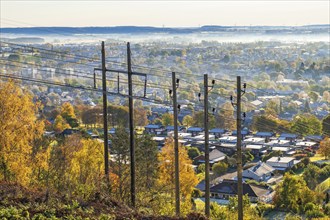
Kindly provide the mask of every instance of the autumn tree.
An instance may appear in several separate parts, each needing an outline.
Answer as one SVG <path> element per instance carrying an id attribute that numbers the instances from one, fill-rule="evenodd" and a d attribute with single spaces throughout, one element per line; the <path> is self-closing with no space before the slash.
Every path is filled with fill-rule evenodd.
<path id="1" fill-rule="evenodd" d="M 18 181 L 24 185 L 28 184 L 31 172 L 31 159 L 32 147 L 35 139 L 40 137 L 43 133 L 44 127 L 43 123 L 39 121 L 36 116 L 37 109 L 36 105 L 32 102 L 32 98 L 30 94 L 16 86 L 13 81 L 5 82 L 0 82 L 0 158 L 0 180 L 11 181 Z"/>
<path id="2" fill-rule="evenodd" d="M 94 195 L 93 193 L 100 190 L 102 180 L 104 172 L 103 153 L 103 144 L 95 140 L 87 139 L 82 139 L 80 147 L 77 151 L 73 152 L 68 171 L 70 178 L 71 184 L 75 185 L 74 191 L 78 196 L 84 198 L 82 199 L 87 199 Z"/>
<path id="3" fill-rule="evenodd" d="M 49 174 L 52 181 L 52 185 L 56 190 L 60 190 L 64 193 L 67 193 L 71 195 L 74 190 L 75 186 L 72 181 L 72 177 L 69 171 L 71 170 L 72 162 L 73 155 L 82 148 L 81 136 L 77 134 L 67 137 L 55 147 L 52 148 L 50 160 L 50 170 Z"/>
<path id="4" fill-rule="evenodd" d="M 326 159 L 329 158 L 330 158 L 330 138 L 325 138 L 322 142 L 321 140 L 319 151 Z"/>
<path id="5" fill-rule="evenodd" d="M 73 106 L 68 102 L 66 102 L 62 104 L 61 109 L 61 115 L 72 128 L 77 127 L 78 127 L 78 123 L 74 110 Z"/>
<path id="6" fill-rule="evenodd" d="M 94 107 L 96 108 L 89 108 L 82 111 L 81 116 L 82 123 L 86 125 L 94 125 L 94 127 L 95 127 L 97 123 L 101 123 L 102 121 L 102 109 L 100 108 Z"/>
<path id="7" fill-rule="evenodd" d="M 173 139 L 168 139 L 165 144 L 162 150 L 159 154 L 159 177 L 157 181 L 159 189 L 161 190 L 157 203 L 163 206 L 163 210 L 167 208 L 168 209 L 163 212 L 170 215 L 174 213 L 174 193 L 175 185 L 174 152 L 174 143 Z M 192 162 L 189 158 L 186 150 L 183 146 L 179 146 L 179 154 L 180 188 L 181 203 L 183 212 L 190 212 L 191 206 L 190 199 L 194 188 L 198 182 L 198 180 L 192 166 Z"/>
<path id="8" fill-rule="evenodd" d="M 145 109 L 141 108 L 136 108 L 138 109 L 134 109 L 134 125 L 137 126 L 146 126 L 148 124 L 147 111 Z"/>
<path id="9" fill-rule="evenodd" d="M 53 126 L 55 132 L 60 133 L 64 131 L 65 129 L 70 128 L 70 126 L 66 121 L 61 115 L 58 115 L 55 119 Z"/>

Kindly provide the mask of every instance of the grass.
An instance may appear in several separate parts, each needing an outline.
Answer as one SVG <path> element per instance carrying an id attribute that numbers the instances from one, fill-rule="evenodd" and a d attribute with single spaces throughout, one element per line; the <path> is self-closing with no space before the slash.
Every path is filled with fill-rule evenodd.
<path id="1" fill-rule="evenodd" d="M 314 156 L 310 158 L 310 161 L 313 162 L 323 160 L 325 160 L 325 157 L 320 154 L 315 154 Z"/>
<path id="2" fill-rule="evenodd" d="M 324 192 L 330 188 L 330 176 L 329 178 L 317 185 L 315 191 L 322 192 Z"/>

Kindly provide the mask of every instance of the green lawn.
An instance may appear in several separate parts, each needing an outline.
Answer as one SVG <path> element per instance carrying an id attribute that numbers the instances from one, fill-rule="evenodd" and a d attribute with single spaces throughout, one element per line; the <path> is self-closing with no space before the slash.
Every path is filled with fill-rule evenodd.
<path id="1" fill-rule="evenodd" d="M 329 178 L 317 185 L 315 191 L 322 192 L 324 192 L 330 188 L 330 176 Z"/>
<path id="2" fill-rule="evenodd" d="M 325 157 L 320 154 L 315 154 L 314 156 L 310 158 L 311 162 L 320 161 L 321 160 L 325 160 Z"/>

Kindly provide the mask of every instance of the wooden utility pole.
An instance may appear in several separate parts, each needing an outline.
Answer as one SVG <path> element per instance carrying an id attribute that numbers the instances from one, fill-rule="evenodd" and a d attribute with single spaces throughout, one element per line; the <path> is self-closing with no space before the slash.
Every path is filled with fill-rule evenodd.
<path id="1" fill-rule="evenodd" d="M 241 86 L 241 77 L 237 75 L 237 104 L 236 102 L 237 108 L 237 179 L 238 207 L 238 220 L 243 220 L 243 192 L 242 173 L 242 147 L 241 142 L 242 144 L 241 125 L 241 91 L 242 93 Z"/>
<path id="2" fill-rule="evenodd" d="M 104 157 L 105 175 L 107 183 L 107 186 L 110 187 L 109 170 L 109 155 L 108 136 L 108 122 L 107 117 L 108 113 L 107 104 L 107 94 L 106 75 L 106 71 L 105 54 L 105 50 L 104 41 L 102 41 L 102 47 L 101 51 L 102 57 L 102 81 L 103 101 L 103 120 L 104 126 L 103 124 L 104 132 Z"/>
<path id="3" fill-rule="evenodd" d="M 205 214 L 208 218 L 210 215 L 210 178 L 209 174 L 210 170 L 209 159 L 209 124 L 208 113 L 209 115 L 208 108 L 208 88 L 209 90 L 208 81 L 208 75 L 204 73 L 204 119 L 205 139 Z"/>
<path id="4" fill-rule="evenodd" d="M 173 97 L 173 101 L 174 121 L 174 140 L 175 164 L 175 195 L 176 215 L 180 217 L 180 199 L 179 170 L 179 153 L 178 134 L 178 122 L 177 124 L 178 118 L 178 114 L 177 95 L 177 91 L 176 93 L 177 85 L 177 81 L 175 72 L 172 72 L 172 83 Z"/>
<path id="5" fill-rule="evenodd" d="M 135 153 L 134 132 L 134 125 L 133 110 L 134 112 L 133 105 L 133 97 L 132 86 L 133 88 L 132 81 L 132 74 L 131 59 L 131 55 L 130 44 L 128 41 L 127 46 L 127 55 L 128 75 L 128 79 L 129 99 L 129 121 L 130 141 L 130 165 L 131 183 L 131 187 L 130 191 L 131 195 L 131 203 L 132 207 L 135 207 L 136 203 L 135 180 Z"/>

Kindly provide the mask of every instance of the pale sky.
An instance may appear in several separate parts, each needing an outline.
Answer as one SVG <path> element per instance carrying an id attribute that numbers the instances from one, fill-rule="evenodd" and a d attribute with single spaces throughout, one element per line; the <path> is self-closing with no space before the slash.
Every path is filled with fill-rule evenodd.
<path id="1" fill-rule="evenodd" d="M 330 24 L 330 0 L 312 1 L 287 1 L 283 0 L 273 1 L 268 0 L 260 1 L 239 1 L 235 0 L 229 1 L 159 1 L 91 1 L 50 1 L 46 0 L 32 1 L 0 0 L 1 11 L 1 27 L 25 27 L 32 26 L 36 27 L 45 26 L 125 26 L 132 25 L 136 26 L 179 27 L 195 27 L 205 25 L 295 25 L 322 24 Z"/>

